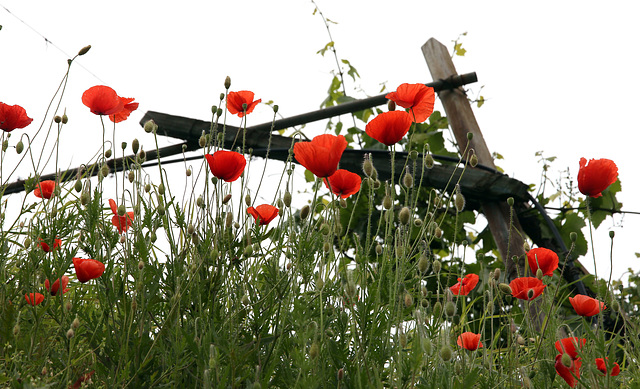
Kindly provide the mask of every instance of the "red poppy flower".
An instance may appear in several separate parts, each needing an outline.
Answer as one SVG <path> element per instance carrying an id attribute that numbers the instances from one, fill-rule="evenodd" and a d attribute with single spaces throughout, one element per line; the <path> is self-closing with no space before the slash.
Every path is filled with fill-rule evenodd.
<path id="1" fill-rule="evenodd" d="M 28 293 L 30 294 L 25 294 L 25 298 L 28 304 L 35 306 L 38 305 L 43 302 L 44 298 L 44 295 L 40 293 Z"/>
<path id="2" fill-rule="evenodd" d="M 112 224 L 116 227 L 120 234 L 127 231 L 132 224 L 134 219 L 134 212 L 128 212 L 123 216 L 118 216 L 117 205 L 113 199 L 109 199 L 110 207 L 114 215 L 112 218 Z"/>
<path id="3" fill-rule="evenodd" d="M 470 332 L 463 332 L 457 339 L 457 345 L 470 351 L 473 351 L 480 347 L 480 348 L 484 346 L 480 340 L 481 335 Z"/>
<path id="4" fill-rule="evenodd" d="M 546 286 L 542 282 L 542 281 L 534 277 L 520 277 L 513 280 L 509 285 L 512 291 L 512 295 L 517 298 L 524 300 L 532 300 L 538 297 L 543 291 Z"/>
<path id="5" fill-rule="evenodd" d="M 105 265 L 99 261 L 93 259 L 77 258 L 73 258 L 73 262 L 76 273 L 77 278 L 82 284 L 92 279 L 98 278 L 103 274 L 105 269 Z"/>
<path id="6" fill-rule="evenodd" d="M 77 379 L 71 387 L 70 385 L 70 389 L 80 389 L 82 385 L 83 382 L 89 381 L 92 376 L 92 375 L 96 372 L 92 370 L 91 372 L 84 374 Z"/>
<path id="7" fill-rule="evenodd" d="M 278 214 L 280 210 L 276 207 L 268 204 L 264 204 L 256 207 L 251 207 L 247 208 L 247 213 L 253 216 L 256 222 L 260 225 L 268 225 Z"/>
<path id="8" fill-rule="evenodd" d="M 69 289 L 67 286 L 69 282 L 69 277 L 65 275 L 60 278 L 53 283 L 50 288 L 50 283 L 48 279 L 45 280 L 45 288 L 49 291 L 52 296 L 56 295 L 60 288 L 60 280 L 62 280 L 62 294 L 66 293 Z"/>
<path id="9" fill-rule="evenodd" d="M 577 346 L 580 350 L 586 343 L 586 339 L 582 338 L 572 337 L 567 337 L 569 338 L 564 338 L 555 342 L 555 347 L 559 353 L 563 354 L 564 353 L 568 354 L 573 359 L 577 359 L 578 355 L 576 348 Z"/>
<path id="10" fill-rule="evenodd" d="M 9 132 L 13 131 L 14 129 L 23 128 L 29 125 L 34 119 L 28 117 L 24 108 L 18 105 L 13 105 L 11 106 L 4 103 L 0 102 L 0 129 Z"/>
<path id="11" fill-rule="evenodd" d="M 131 113 L 137 109 L 140 103 L 134 103 L 135 98 L 127 98 L 119 97 L 120 100 L 123 106 L 123 109 L 115 114 L 109 115 L 109 119 L 114 123 L 118 123 L 127 119 Z"/>
<path id="12" fill-rule="evenodd" d="M 254 101 L 254 93 L 249 91 L 241 91 L 237 92 L 229 92 L 227 96 L 227 108 L 230 114 L 236 114 L 241 117 L 252 112 L 257 104 L 261 102 L 261 99 Z M 247 104 L 246 113 L 243 107 L 244 104 Z"/>
<path id="13" fill-rule="evenodd" d="M 602 196 L 601 192 L 603 191 L 617 180 L 618 174 L 618 169 L 615 163 L 608 159 L 590 159 L 587 165 L 587 161 L 585 158 L 581 158 L 579 164 L 580 167 L 577 178 L 578 183 L 578 187 L 581 193 L 594 198 Z"/>
<path id="14" fill-rule="evenodd" d="M 122 101 L 115 91 L 110 87 L 102 85 L 98 85 L 90 88 L 83 93 L 82 100 L 84 105 L 90 108 L 91 112 L 97 115 L 111 115 L 122 111 L 124 106 Z"/>
<path id="15" fill-rule="evenodd" d="M 242 174 L 246 165 L 245 157 L 241 154 L 236 152 L 223 150 L 219 150 L 212 155 L 207 153 L 205 156 L 212 174 L 216 177 L 227 182 L 232 182 L 239 178 Z"/>
<path id="16" fill-rule="evenodd" d="M 380 142 L 388 146 L 393 145 L 402 139 L 406 135 L 410 128 L 412 123 L 412 118 L 410 114 L 404 111 L 390 111 L 378 115 L 366 125 L 365 130 L 368 135 Z"/>
<path id="17" fill-rule="evenodd" d="M 434 89 L 423 84 L 410 84 L 404 83 L 399 86 L 395 92 L 392 92 L 386 95 L 386 98 L 393 101 L 398 105 L 404 108 L 410 108 L 413 115 L 411 117 L 415 116 L 415 121 L 419 123 L 423 122 L 430 116 L 434 109 L 435 96 Z"/>
<path id="18" fill-rule="evenodd" d="M 585 295 L 578 294 L 574 297 L 569 297 L 569 300 L 575 311 L 577 315 L 584 316 L 593 316 L 597 314 L 602 310 L 607 309 L 603 302 L 593 298 Z"/>
<path id="19" fill-rule="evenodd" d="M 40 238 L 40 244 L 44 252 L 48 253 L 49 252 L 53 250 L 61 248 L 60 247 L 62 242 L 61 239 L 54 239 L 52 249 L 45 241 Z"/>
<path id="20" fill-rule="evenodd" d="M 454 295 L 461 295 L 465 296 L 469 294 L 469 292 L 475 288 L 479 281 L 479 275 L 473 274 L 468 274 L 463 278 L 458 278 L 459 282 L 454 285 L 450 287 L 450 289 Z"/>
<path id="21" fill-rule="evenodd" d="M 581 358 L 575 359 L 571 358 L 571 365 L 572 366 L 568 367 L 563 364 L 561 360 L 563 354 L 558 354 L 555 359 L 555 367 L 557 374 L 561 376 L 566 382 L 569 386 L 573 388 L 577 384 L 577 380 L 580 376 L 579 370 L 581 366 Z"/>
<path id="22" fill-rule="evenodd" d="M 552 276 L 554 271 L 558 268 L 559 258 L 557 254 L 551 250 L 544 248 L 539 247 L 530 250 L 527 254 L 528 263 L 533 275 L 535 275 L 539 267 L 545 276 Z"/>
<path id="23" fill-rule="evenodd" d="M 345 199 L 359 191 L 361 186 L 361 178 L 358 174 L 342 169 L 338 169 L 335 173 L 330 176 L 327 184 L 327 178 L 324 178 L 325 187 L 329 188 L 329 183 L 333 193 Z"/>
<path id="24" fill-rule="evenodd" d="M 49 199 L 53 196 L 56 185 L 56 182 L 51 180 L 46 180 L 40 182 L 33 192 L 36 197 L 42 198 Z"/>
<path id="25" fill-rule="evenodd" d="M 344 136 L 340 135 L 336 136 L 329 134 L 325 134 L 314 137 L 311 142 L 298 142 L 294 144 L 294 156 L 299 163 L 318 177 L 322 178 L 329 177 L 336 172 L 338 164 L 344 151 L 347 146 L 347 142 Z"/>
<path id="26" fill-rule="evenodd" d="M 597 369 L 603 373 L 605 375 L 607 375 L 607 369 L 605 361 L 606 360 L 602 358 L 596 358 L 596 365 Z M 610 376 L 617 376 L 620 372 L 620 368 L 618 364 L 619 363 L 614 363 L 612 368 L 611 371 Z M 606 358 L 607 362 L 609 358 Z"/>

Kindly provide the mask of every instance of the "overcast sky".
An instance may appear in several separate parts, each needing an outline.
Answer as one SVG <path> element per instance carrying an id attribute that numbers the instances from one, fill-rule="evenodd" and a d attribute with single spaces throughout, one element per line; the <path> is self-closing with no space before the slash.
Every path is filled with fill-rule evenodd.
<path id="1" fill-rule="evenodd" d="M 453 59 L 459 73 L 476 71 L 480 82 L 469 87 L 472 98 L 480 91 L 487 103 L 475 112 L 489 149 L 506 157 L 497 163 L 511 176 L 527 183 L 538 183 L 541 170 L 534 153 L 543 149 L 546 156 L 558 156 L 551 173 L 569 168 L 575 179 L 580 157 L 613 159 L 619 166 L 623 190 L 619 197 L 628 211 L 640 211 L 638 174 L 636 170 L 640 129 L 636 118 L 640 80 L 634 75 L 640 66 L 637 50 L 639 5 L 634 2 L 575 1 L 497 2 L 439 1 L 317 0 L 324 15 L 337 23 L 330 26 L 339 58 L 349 60 L 363 77 L 355 83 L 348 79 L 348 93 L 356 97 L 379 94 L 383 82 L 392 91 L 399 83 L 432 81 L 420 48 L 432 36 L 450 48 L 461 33 L 466 56 Z M 253 90 L 262 101 L 274 100 L 284 117 L 317 109 L 325 96 L 335 64 L 334 57 L 315 54 L 330 40 L 319 14 L 313 15 L 314 4 L 304 0 L 222 2 L 114 1 L 106 2 L 87 1 L 0 0 L 0 64 L 0 102 L 22 105 L 35 122 L 24 130 L 16 130 L 12 135 L 35 132 L 43 119 L 45 110 L 66 69 L 66 53 L 70 56 L 89 43 L 92 50 L 74 64 L 63 102 L 70 120 L 61 135 L 61 143 L 72 151 L 64 156 L 61 167 L 74 167 L 92 157 L 102 143 L 100 121 L 80 102 L 83 91 L 96 84 L 108 84 L 124 97 L 134 97 L 141 107 L 116 128 L 116 143 L 139 138 L 147 151 L 154 145 L 137 124 L 147 109 L 209 121 L 211 105 L 216 104 L 227 74 L 232 80 L 231 90 Z M 615 229 L 614 278 L 618 278 L 629 266 L 640 271 L 638 238 L 640 214 L 607 219 L 595 234 L 599 276 L 608 275 L 609 250 L 608 229 Z M 272 110 L 262 104 L 249 117 L 249 125 L 271 121 Z M 323 124 L 306 126 L 310 136 L 323 131 Z M 583 264 L 592 271 L 592 258 L 582 258 Z M 227 123 L 240 124 L 235 116 Z"/>

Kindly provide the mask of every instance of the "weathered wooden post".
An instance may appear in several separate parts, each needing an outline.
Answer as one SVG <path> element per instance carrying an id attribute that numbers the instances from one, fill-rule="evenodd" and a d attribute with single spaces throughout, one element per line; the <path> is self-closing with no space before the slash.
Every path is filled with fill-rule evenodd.
<path id="1" fill-rule="evenodd" d="M 504 202 L 486 201 L 481 204 L 482 211 L 488 222 L 489 227 L 505 265 L 505 269 L 509 280 L 524 275 L 524 234 L 516 216 L 511 220 L 509 206 Z M 466 95 L 461 86 L 454 89 L 439 90 L 438 95 L 443 105 L 452 130 L 454 134 L 461 153 L 469 146 L 467 150 L 474 150 L 480 164 L 496 169 L 491 154 L 485 142 Z M 422 50 L 432 76 L 433 80 L 444 80 L 457 74 L 448 50 L 444 45 L 432 37 L 422 46 Z M 530 312 L 535 326 L 540 329 L 545 315 L 539 308 L 539 304 L 530 304 Z M 467 133 L 473 134 L 472 140 L 468 140 Z"/>

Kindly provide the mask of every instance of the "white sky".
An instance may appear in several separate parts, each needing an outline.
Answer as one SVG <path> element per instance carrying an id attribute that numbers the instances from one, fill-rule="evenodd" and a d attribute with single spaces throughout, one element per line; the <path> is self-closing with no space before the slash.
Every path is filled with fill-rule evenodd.
<path id="1" fill-rule="evenodd" d="M 460 40 L 468 55 L 454 59 L 459 74 L 476 71 L 480 82 L 471 86 L 473 98 L 482 84 L 487 103 L 475 112 L 489 149 L 506 157 L 497 163 L 511 176 L 528 183 L 538 183 L 541 171 L 534 152 L 544 150 L 546 156 L 558 156 L 552 172 L 569 167 L 574 178 L 580 157 L 613 159 L 619 167 L 623 190 L 619 197 L 627 211 L 640 211 L 638 174 L 635 170 L 640 126 L 635 119 L 640 78 L 633 76 L 640 66 L 637 50 L 639 3 L 580 1 L 495 2 L 441 1 L 318 0 L 318 5 L 328 19 L 338 22 L 330 27 L 340 59 L 348 59 L 362 75 L 356 85 L 348 78 L 348 92 L 357 97 L 379 94 L 381 82 L 391 89 L 404 82 L 430 82 L 431 78 L 420 48 L 432 36 L 451 48 L 453 40 L 465 31 L 469 34 Z M 106 2 L 84 1 L 0 0 L 0 102 L 22 105 L 35 122 L 25 130 L 14 130 L 13 136 L 36 131 L 44 116 L 44 111 L 66 69 L 66 58 L 53 44 L 72 56 L 89 43 L 93 49 L 74 64 L 63 103 L 70 120 L 60 137 L 70 151 L 62 157 L 62 168 L 74 167 L 91 157 L 101 145 L 100 121 L 81 103 L 82 92 L 95 84 L 108 84 L 124 97 L 134 97 L 141 107 L 116 128 L 116 144 L 138 137 L 146 150 L 153 149 L 153 142 L 137 124 L 147 109 L 209 121 L 211 105 L 217 104 L 225 76 L 232 76 L 232 90 L 253 90 L 262 101 L 274 100 L 284 117 L 317 109 L 327 90 L 335 64 L 333 57 L 315 54 L 329 41 L 326 30 L 311 1 L 293 0 L 271 1 L 260 0 L 183 2 L 114 0 Z M 640 229 L 640 214 L 607 219 L 596 233 L 596 252 L 599 276 L 609 273 L 609 228 L 616 231 L 613 275 L 618 279 L 629 266 L 639 271 L 637 234 Z M 273 111 L 262 104 L 249 117 L 249 125 L 270 121 Z M 323 130 L 324 124 L 306 126 L 310 134 Z M 587 269 L 593 270 L 592 258 L 580 258 Z M 240 124 L 235 116 L 227 123 Z"/>

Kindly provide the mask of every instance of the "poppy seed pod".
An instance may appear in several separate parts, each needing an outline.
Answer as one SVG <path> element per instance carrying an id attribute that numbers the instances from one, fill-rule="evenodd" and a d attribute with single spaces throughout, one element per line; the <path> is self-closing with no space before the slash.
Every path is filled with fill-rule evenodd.
<path id="1" fill-rule="evenodd" d="M 577 233 L 575 232 L 571 232 L 570 234 L 570 238 L 571 242 L 576 242 L 577 238 Z"/>

